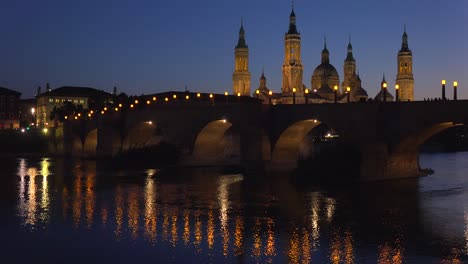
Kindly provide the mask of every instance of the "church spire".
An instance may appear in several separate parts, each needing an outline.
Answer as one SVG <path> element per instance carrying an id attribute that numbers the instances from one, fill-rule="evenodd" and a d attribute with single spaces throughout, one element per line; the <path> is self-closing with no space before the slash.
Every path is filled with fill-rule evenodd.
<path id="1" fill-rule="evenodd" d="M 237 48 L 246 48 L 248 47 L 246 43 L 245 36 L 245 31 L 243 25 L 243 19 L 241 16 L 241 26 L 239 32 L 239 36 L 238 43 L 236 47 Z"/>
<path id="2" fill-rule="evenodd" d="M 349 34 L 349 42 L 347 48 L 347 56 L 345 61 L 354 61 L 353 53 L 352 50 L 351 37 Z"/>
<path id="3" fill-rule="evenodd" d="M 404 26 L 404 32 L 402 36 L 402 46 L 400 52 L 406 52 L 411 50 L 409 50 L 408 39 L 408 35 L 406 31 L 406 23 Z"/>
<path id="4" fill-rule="evenodd" d="M 326 39 L 326 37 L 324 37 L 324 49 L 323 49 L 321 54 L 322 56 L 322 61 L 321 59 L 322 64 L 329 64 L 329 52 L 327 48 Z"/>
<path id="5" fill-rule="evenodd" d="M 296 23 L 296 16 L 294 10 L 294 1 L 292 1 L 292 12 L 291 10 L 290 18 L 289 29 L 287 33 L 288 35 L 292 34 L 299 35 L 299 34 L 297 30 Z"/>

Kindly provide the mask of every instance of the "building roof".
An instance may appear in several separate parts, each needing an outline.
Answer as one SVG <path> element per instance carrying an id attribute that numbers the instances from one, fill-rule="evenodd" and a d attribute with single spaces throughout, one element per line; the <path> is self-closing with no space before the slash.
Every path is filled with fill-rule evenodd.
<path id="1" fill-rule="evenodd" d="M 21 93 L 7 88 L 1 87 L 0 88 L 0 94 L 3 95 L 15 95 L 20 96 L 21 94 Z"/>
<path id="2" fill-rule="evenodd" d="M 53 90 L 44 92 L 38 95 L 37 97 L 46 96 L 64 96 L 85 97 L 109 97 L 113 95 L 109 93 L 101 90 L 100 90 L 88 87 L 63 86 L 63 87 L 58 88 Z"/>

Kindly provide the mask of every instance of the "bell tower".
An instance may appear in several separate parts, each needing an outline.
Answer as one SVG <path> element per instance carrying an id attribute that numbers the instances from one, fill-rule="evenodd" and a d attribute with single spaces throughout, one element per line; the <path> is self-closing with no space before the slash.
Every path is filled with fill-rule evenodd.
<path id="1" fill-rule="evenodd" d="M 349 38 L 349 42 L 347 48 L 347 56 L 344 62 L 344 68 L 343 66 L 344 75 L 344 79 L 342 85 L 342 92 L 345 93 L 348 86 L 350 87 L 352 91 L 356 89 L 356 62 L 353 55 L 352 47 L 351 42 L 351 38 Z"/>
<path id="2" fill-rule="evenodd" d="M 300 34 L 297 30 L 296 23 L 296 17 L 293 5 L 290 17 L 289 29 L 285 36 L 285 43 L 284 47 L 285 53 L 284 61 L 282 69 L 282 103 L 289 104 L 293 104 L 293 97 L 295 97 L 295 103 L 299 104 L 305 102 L 303 84 L 303 66 L 301 60 L 301 38 Z M 295 87 L 295 94 L 293 91 Z"/>
<path id="3" fill-rule="evenodd" d="M 235 69 L 233 75 L 233 92 L 236 96 L 239 92 L 243 96 L 250 96 L 250 82 L 251 76 L 248 68 L 249 52 L 248 47 L 246 43 L 245 36 L 245 31 L 244 31 L 242 19 L 241 20 L 241 26 L 239 32 L 239 37 L 237 46 L 235 48 Z"/>
<path id="4" fill-rule="evenodd" d="M 406 25 L 404 31 L 402 38 L 402 46 L 398 54 L 398 67 L 396 83 L 400 86 L 398 91 L 399 95 L 399 100 L 404 101 L 414 101 L 414 80 L 412 67 L 413 65 L 412 53 L 408 46 L 408 36 L 406 32 Z"/>

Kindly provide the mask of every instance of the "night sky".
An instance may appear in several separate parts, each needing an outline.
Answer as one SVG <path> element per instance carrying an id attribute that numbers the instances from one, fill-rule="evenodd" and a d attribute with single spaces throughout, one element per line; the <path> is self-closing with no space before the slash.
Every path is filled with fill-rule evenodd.
<path id="1" fill-rule="evenodd" d="M 250 71 L 252 75 L 252 91 L 258 87 L 263 65 L 269 88 L 280 92 L 284 36 L 288 28 L 291 2 L 286 0 L 151 0 L 130 1 L 126 0 L 99 1 L 91 0 L 70 1 L 58 0 L 17 0 L 2 2 L 0 9 L 0 85 L 23 92 L 22 99 L 34 96 L 37 86 L 50 82 L 52 88 L 68 85 L 93 87 L 111 92 L 113 87 L 128 94 L 147 94 L 170 90 L 184 90 L 187 84 L 190 91 L 217 92 L 232 91 L 232 76 L 234 65 L 234 47 L 237 41 L 241 15 L 243 17 L 247 43 L 250 49 Z M 448 79 L 448 97 L 452 97 L 452 81 L 459 81 L 459 98 L 468 98 L 468 53 L 467 48 L 468 0 L 394 0 L 390 1 L 368 0 L 350 1 L 328 0 L 296 0 L 295 6 L 298 28 L 302 36 L 302 60 L 304 67 L 304 83 L 308 88 L 313 70 L 320 62 L 320 53 L 326 36 L 331 62 L 338 70 L 341 82 L 343 78 L 343 65 L 349 33 L 351 35 L 355 58 L 364 87 L 373 98 L 376 94 L 384 71 L 390 87 L 394 87 L 397 67 L 396 55 L 400 47 L 404 23 L 407 27 L 410 48 L 413 52 L 416 101 L 428 97 L 440 97 L 440 79 Z"/>

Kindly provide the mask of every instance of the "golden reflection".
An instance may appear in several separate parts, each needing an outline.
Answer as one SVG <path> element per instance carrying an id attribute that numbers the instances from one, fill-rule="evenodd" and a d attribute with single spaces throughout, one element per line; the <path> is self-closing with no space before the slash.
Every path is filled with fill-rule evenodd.
<path id="1" fill-rule="evenodd" d="M 40 173 L 42 176 L 42 186 L 41 209 L 40 220 L 44 222 L 48 222 L 49 217 L 50 198 L 49 194 L 48 177 L 50 173 L 49 170 L 49 166 L 50 164 L 47 158 L 44 158 L 41 162 L 41 169 Z"/>
<path id="2" fill-rule="evenodd" d="M 169 232 L 168 227 L 169 229 L 169 214 L 166 206 L 163 207 L 163 213 L 162 211 L 163 216 L 162 231 L 162 237 L 164 241 L 166 241 L 168 240 Z"/>
<path id="3" fill-rule="evenodd" d="M 253 248 L 252 255 L 257 258 L 261 256 L 261 248 L 262 244 L 261 237 L 261 226 L 260 219 L 256 217 L 255 219 L 255 223 L 253 229 Z"/>
<path id="4" fill-rule="evenodd" d="M 86 189 L 85 194 L 85 202 L 86 222 L 86 227 L 91 229 L 94 216 L 95 204 L 95 195 L 94 191 L 95 185 L 95 179 L 93 175 L 87 175 L 86 181 L 85 184 Z"/>
<path id="5" fill-rule="evenodd" d="M 236 218 L 235 231 L 235 239 L 234 243 L 235 247 L 235 255 L 237 256 L 242 255 L 244 254 L 243 249 L 243 235 L 244 231 L 243 220 L 241 215 L 238 215 Z"/>
<path id="6" fill-rule="evenodd" d="M 184 245 L 186 245 L 189 243 L 190 239 L 190 214 L 188 209 L 185 209 L 184 212 L 184 230 L 183 237 Z"/>
<path id="7" fill-rule="evenodd" d="M 152 243 L 156 243 L 157 233 L 157 216 L 156 193 L 156 188 L 157 188 L 155 180 L 151 178 L 153 174 L 151 171 L 148 171 L 148 178 L 146 179 L 145 190 L 145 211 L 144 215 L 145 219 L 145 235 L 148 240 Z"/>
<path id="8" fill-rule="evenodd" d="M 117 240 L 119 240 L 122 234 L 122 229 L 124 213 L 124 202 L 123 191 L 121 187 L 117 185 L 115 196 L 115 220 L 116 226 L 115 233 Z"/>
<path id="9" fill-rule="evenodd" d="M 29 168 L 28 170 L 29 180 L 28 193 L 28 197 L 26 219 L 26 224 L 35 225 L 37 221 L 36 216 L 37 207 L 36 202 L 36 190 L 37 192 L 36 186 L 35 179 L 37 175 L 37 169 L 35 168 Z"/>
<path id="10" fill-rule="evenodd" d="M 137 190 L 135 189 L 131 189 L 128 194 L 128 226 L 131 232 L 131 235 L 132 239 L 136 239 L 138 237 L 139 221 L 139 214 L 138 197 Z"/>
<path id="11" fill-rule="evenodd" d="M 276 255 L 275 240 L 274 225 L 274 221 L 270 216 L 267 221 L 267 238 L 265 255 L 269 257 L 277 256 Z M 269 262 L 273 262 L 271 258 Z"/>
<path id="12" fill-rule="evenodd" d="M 340 253 L 341 251 L 341 239 L 337 233 L 338 232 L 333 232 L 332 235 L 330 249 L 330 259 L 331 263 L 336 264 L 340 263 L 341 259 Z"/>
<path id="13" fill-rule="evenodd" d="M 175 247 L 177 243 L 178 239 L 177 223 L 178 217 L 178 213 L 176 210 L 172 216 L 172 220 L 171 237 L 171 242 L 173 247 Z"/>
<path id="14" fill-rule="evenodd" d="M 207 233 L 207 240 L 209 249 L 212 249 L 214 244 L 214 229 L 215 231 L 214 220 L 213 211 L 210 209 L 208 213 Z"/>
<path id="15" fill-rule="evenodd" d="M 79 226 L 81 215 L 82 200 L 81 197 L 82 182 L 81 175 L 79 174 L 75 176 L 74 181 L 74 197 L 72 207 L 72 217 L 73 225 L 76 229 Z"/>
<path id="16" fill-rule="evenodd" d="M 349 264 L 355 263 L 354 262 L 354 257 L 353 242 L 353 238 L 352 234 L 348 229 L 345 233 L 344 246 L 344 255 L 345 253 L 344 259 L 344 263 Z"/>
<path id="17" fill-rule="evenodd" d="M 393 246 L 386 243 L 383 246 L 379 247 L 379 255 L 378 264 L 400 264 L 404 262 L 404 258 L 403 253 L 401 246 L 401 241 L 398 239 L 396 239 Z"/>
<path id="18" fill-rule="evenodd" d="M 302 254 L 303 256 L 302 263 L 310 263 L 312 250 L 310 239 L 310 233 L 304 228 L 302 231 L 302 236 L 303 234 L 302 241 Z"/>
<path id="19" fill-rule="evenodd" d="M 194 245 L 196 246 L 197 250 L 197 252 L 201 252 L 200 243 L 201 245 L 202 237 L 202 224 L 200 218 L 200 212 L 197 210 L 195 213 L 195 234 L 194 232 L 195 238 Z"/>
<path id="20" fill-rule="evenodd" d="M 228 176 L 224 175 L 219 178 L 218 182 L 217 199 L 218 197 L 219 208 L 220 212 L 221 232 L 223 240 L 223 255 L 226 256 L 228 255 L 229 243 L 228 211 L 230 206 L 229 195 L 229 185 L 240 181 L 243 179 L 243 175 L 230 175 Z"/>
<path id="21" fill-rule="evenodd" d="M 25 178 L 27 175 L 27 170 L 26 166 L 27 166 L 25 159 L 21 159 L 19 163 L 19 166 L 17 174 L 20 178 L 18 194 L 19 198 L 18 211 L 19 214 L 23 219 L 26 215 L 26 206 L 25 189 L 26 187 Z"/>
<path id="22" fill-rule="evenodd" d="M 326 201 L 327 221 L 328 219 L 329 223 L 333 218 L 335 210 L 336 202 L 335 200 L 331 198 L 327 198 Z"/>
<path id="23" fill-rule="evenodd" d="M 312 240 L 313 240 L 312 245 L 315 249 L 318 245 L 320 236 L 319 219 L 320 205 L 319 200 L 320 198 L 318 193 L 315 192 L 311 194 L 311 211 L 310 216 L 311 216 L 310 220 L 311 224 Z"/>
<path id="24" fill-rule="evenodd" d="M 300 259 L 300 246 L 299 235 L 297 234 L 297 230 L 293 230 L 289 242 L 289 247 L 287 253 L 289 260 L 290 263 L 299 263 Z"/>

